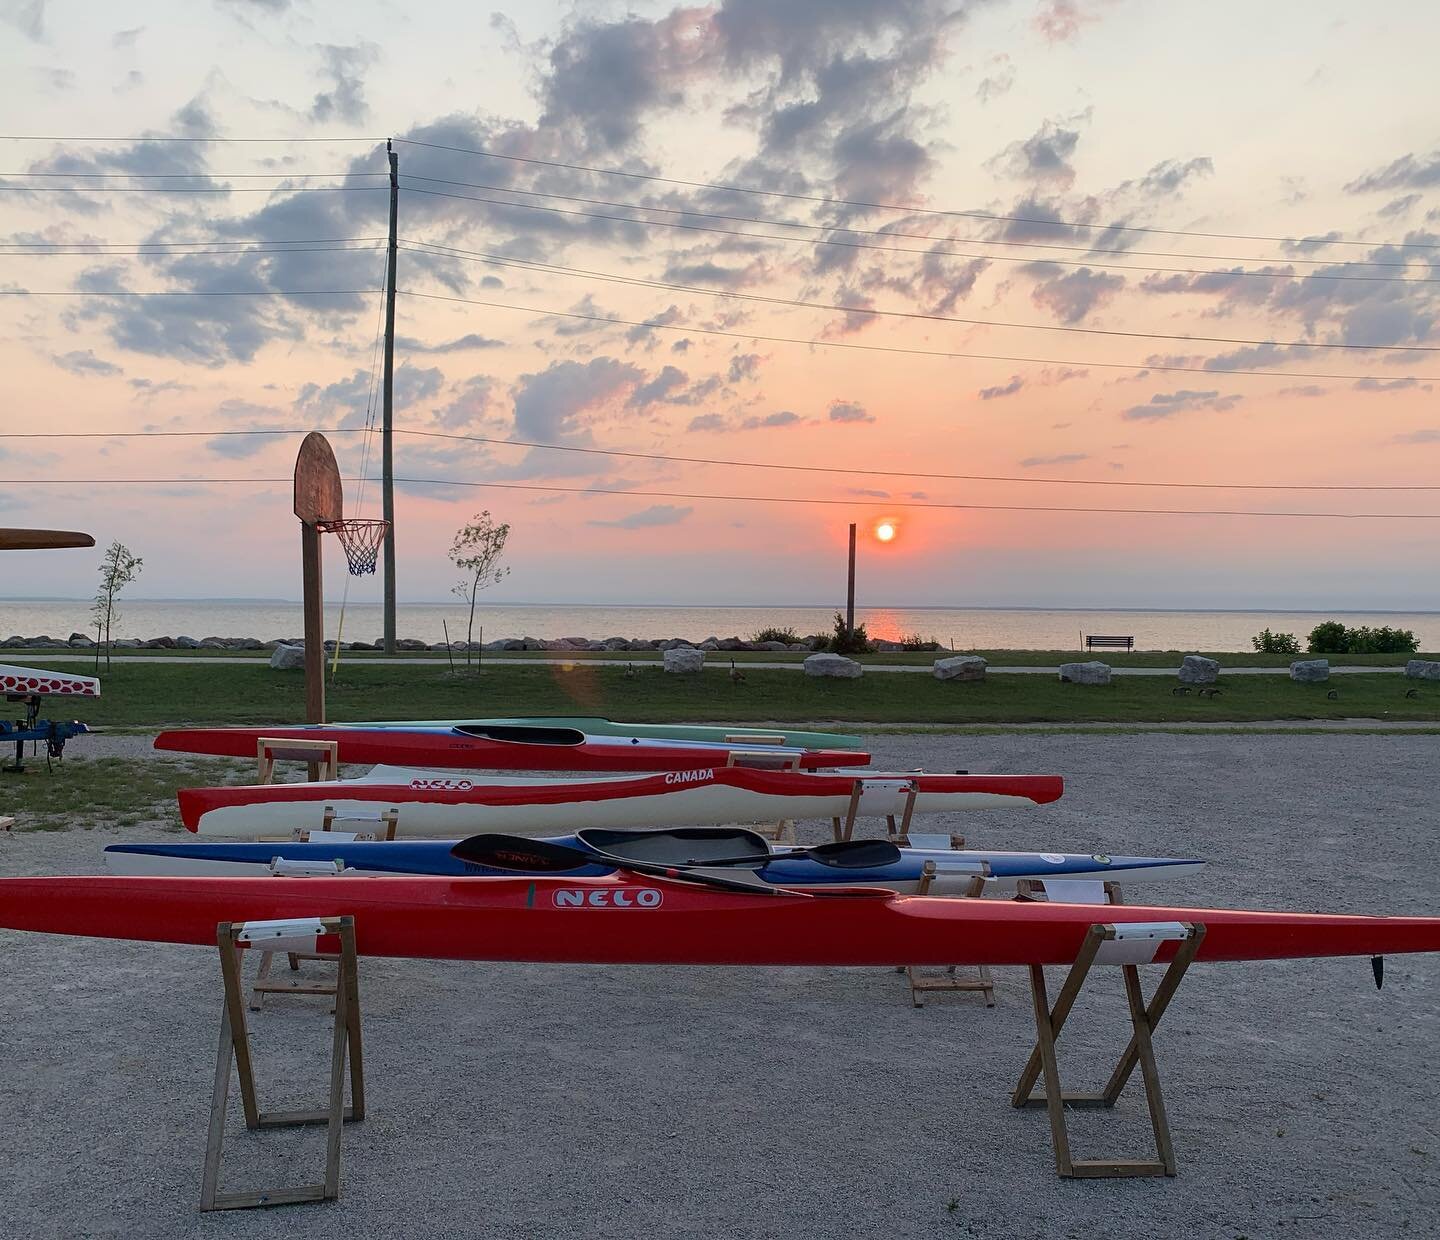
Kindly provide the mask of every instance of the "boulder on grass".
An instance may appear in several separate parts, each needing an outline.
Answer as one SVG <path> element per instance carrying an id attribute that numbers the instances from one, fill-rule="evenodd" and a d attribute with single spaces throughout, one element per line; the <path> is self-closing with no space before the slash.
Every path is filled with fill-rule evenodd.
<path id="1" fill-rule="evenodd" d="M 1220 666 L 1218 661 L 1198 655 L 1185 655 L 1179 670 L 1179 680 L 1185 684 L 1213 684 L 1218 678 Z"/>
<path id="2" fill-rule="evenodd" d="M 1408 661 L 1405 668 L 1405 677 L 1413 679 L 1435 680 L 1440 681 L 1440 661 L 1414 659 Z"/>
<path id="3" fill-rule="evenodd" d="M 806 658 L 802 664 L 805 675 L 815 677 L 860 678 L 863 673 L 862 665 L 856 661 L 840 655 L 831 653 L 816 653 Z"/>
<path id="4" fill-rule="evenodd" d="M 1328 681 L 1330 674 L 1328 659 L 1297 660 L 1290 664 L 1290 677 L 1292 681 L 1308 683 L 1315 683 Z"/>
<path id="5" fill-rule="evenodd" d="M 1112 670 L 1110 666 L 1098 661 L 1063 663 L 1059 668 L 1059 678 L 1061 682 L 1091 685 L 1106 685 L 1111 683 Z"/>
<path id="6" fill-rule="evenodd" d="M 683 674 L 700 672 L 704 666 L 705 651 L 690 647 L 677 647 L 663 651 L 663 668 L 664 672 Z"/>
<path id="7" fill-rule="evenodd" d="M 305 665 L 305 651 L 303 645 L 289 645 L 283 644 L 276 647 L 270 658 L 270 668 L 280 670 L 296 670 L 303 669 Z"/>
<path id="8" fill-rule="evenodd" d="M 935 678 L 940 680 L 983 681 L 988 663 L 984 657 L 975 655 L 957 655 L 934 660 L 933 669 Z"/>

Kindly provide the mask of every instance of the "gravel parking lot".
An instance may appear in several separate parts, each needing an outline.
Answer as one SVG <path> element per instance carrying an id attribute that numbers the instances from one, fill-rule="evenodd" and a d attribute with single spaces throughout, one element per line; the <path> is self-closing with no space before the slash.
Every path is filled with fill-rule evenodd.
<path id="1" fill-rule="evenodd" d="M 1194 967 L 1160 1029 L 1156 1044 L 1181 1172 L 1175 1180 L 1068 1182 L 1055 1177 L 1045 1113 L 1013 1111 L 1007 1097 L 1035 1036 L 1023 971 L 997 970 L 997 1007 L 987 1011 L 974 995 L 940 995 L 916 1011 L 900 978 L 888 970 L 626 968 L 361 961 L 369 1117 L 345 1132 L 344 1193 L 339 1203 L 206 1217 L 196 1211 L 221 996 L 214 951 L 0 932 L 0 1229 L 6 1237 L 282 1237 L 300 1229 L 345 1236 L 708 1236 L 1221 1237 L 1426 1235 L 1440 1231 L 1440 1144 L 1435 1047 L 1440 1025 L 1440 957 L 1393 958 L 1377 993 L 1365 959 Z M 1126 892 L 1144 902 L 1359 912 L 1440 913 L 1435 737 L 1396 735 L 1016 735 L 979 737 L 885 736 L 871 744 L 879 766 L 1066 775 L 1067 795 L 1053 806 L 926 820 L 993 847 L 1207 856 L 1207 874 Z M 317 1105 L 324 1096 L 330 1025 L 323 1004 L 282 997 L 251 1021 L 264 1107 Z M 321 1130 L 246 1134 L 233 1089 L 224 1188 L 268 1187 L 318 1180 L 324 1159 Z M 1067 1088 L 1101 1083 L 1127 1034 L 1118 974 L 1097 973 L 1060 1044 Z M 73 831 L 0 835 L 0 874 L 95 871 L 104 844 L 174 831 L 160 822 L 122 832 Z M 1138 1075 L 1114 1112 L 1071 1116 L 1076 1156 L 1148 1156 L 1150 1136 Z M 804 823 L 802 840 L 827 838 L 828 825 Z M 87 752 L 130 743 L 123 738 L 93 737 Z"/>

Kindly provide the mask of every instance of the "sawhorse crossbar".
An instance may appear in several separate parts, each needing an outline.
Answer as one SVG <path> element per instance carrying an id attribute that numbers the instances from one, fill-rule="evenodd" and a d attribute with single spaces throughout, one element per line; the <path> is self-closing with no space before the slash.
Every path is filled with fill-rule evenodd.
<path id="1" fill-rule="evenodd" d="M 353 917 L 342 917 L 218 924 L 217 929 L 224 993 L 215 1079 L 200 1202 L 201 1211 L 248 1208 L 328 1200 L 339 1198 L 342 1125 L 363 1119 L 365 1110 L 357 963 Z M 252 944 L 278 951 L 314 949 L 321 934 L 339 937 L 339 974 L 335 991 L 329 1105 L 315 1110 L 262 1112 L 259 1108 L 241 982 L 240 945 Z M 232 1062 L 238 1075 L 246 1128 L 250 1130 L 318 1124 L 327 1125 L 325 1177 L 323 1183 L 266 1191 L 221 1192 L 218 1187 Z M 347 1057 L 349 1070 L 351 1106 L 344 1106 Z"/>
<path id="2" fill-rule="evenodd" d="M 1049 1006 L 1043 966 L 1029 966 L 1038 1039 L 1012 1096 L 1016 1108 L 1045 1106 L 1048 1111 L 1058 1175 L 1068 1178 L 1175 1176 L 1176 1164 L 1152 1042 L 1153 1033 L 1204 939 L 1204 924 L 1171 923 L 1092 924 L 1053 1007 Z M 1103 1090 L 1094 1094 L 1067 1094 L 1061 1088 L 1055 1043 L 1093 964 L 1121 965 L 1133 1034 Z M 1137 1064 L 1141 1071 L 1157 1152 L 1156 1160 L 1076 1160 L 1071 1154 L 1064 1108 L 1113 1107 Z M 1151 962 L 1161 944 L 1168 941 L 1181 943 L 1148 1005 L 1144 1000 L 1137 964 Z M 1031 1096 L 1041 1071 L 1046 1081 L 1044 1098 Z"/>

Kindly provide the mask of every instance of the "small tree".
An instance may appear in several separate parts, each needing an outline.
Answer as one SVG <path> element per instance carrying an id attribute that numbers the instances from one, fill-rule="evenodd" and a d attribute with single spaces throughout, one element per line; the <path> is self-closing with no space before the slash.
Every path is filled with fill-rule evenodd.
<path id="1" fill-rule="evenodd" d="M 497 583 L 511 571 L 508 567 L 499 567 L 510 529 L 509 523 L 495 523 L 486 509 L 475 516 L 472 521 L 456 533 L 449 555 L 452 562 L 468 576 L 452 588 L 452 592 L 468 602 L 469 610 L 466 645 L 466 664 L 470 665 L 476 600 L 479 591 Z"/>
<path id="2" fill-rule="evenodd" d="M 102 580 L 91 609 L 97 628 L 95 668 L 98 673 L 101 649 L 104 650 L 107 672 L 111 665 L 111 633 L 114 620 L 118 618 L 118 597 L 121 590 L 139 575 L 143 561 L 117 540 L 112 542 L 103 557 L 99 569 Z"/>

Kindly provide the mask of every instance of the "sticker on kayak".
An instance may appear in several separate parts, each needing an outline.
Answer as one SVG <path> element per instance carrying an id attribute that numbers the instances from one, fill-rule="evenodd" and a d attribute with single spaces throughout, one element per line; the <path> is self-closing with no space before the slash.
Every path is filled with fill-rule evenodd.
<path id="1" fill-rule="evenodd" d="M 1103 854 L 1093 854 L 1092 859 L 1096 862 L 1103 865 L 1107 865 L 1111 863 L 1111 859 L 1110 856 Z"/>
<path id="2" fill-rule="evenodd" d="M 685 784 L 714 779 L 714 769 L 704 769 L 702 770 L 673 772 L 666 773 L 664 782 L 668 785 Z"/>
<path id="3" fill-rule="evenodd" d="M 640 908 L 649 909 L 659 907 L 663 901 L 663 892 L 655 888 L 620 887 L 618 888 L 558 889 L 552 894 L 552 902 L 555 908 Z"/>
<path id="4" fill-rule="evenodd" d="M 1048 853 L 1041 853 L 1042 860 L 1050 864 L 1058 865 L 1064 863 L 1066 859 L 1064 855 Z"/>
<path id="5" fill-rule="evenodd" d="M 450 790 L 463 791 L 472 789 L 474 785 L 473 781 L 461 778 L 450 778 L 439 777 L 435 778 L 412 778 L 408 786 L 413 790 Z"/>

